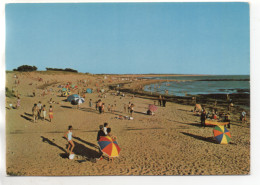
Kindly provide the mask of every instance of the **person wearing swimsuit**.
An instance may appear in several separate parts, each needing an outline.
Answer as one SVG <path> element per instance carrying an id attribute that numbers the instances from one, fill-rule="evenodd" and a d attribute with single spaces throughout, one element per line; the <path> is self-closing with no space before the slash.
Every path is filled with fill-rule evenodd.
<path id="1" fill-rule="evenodd" d="M 72 126 L 70 126 L 69 125 L 68 130 L 65 134 L 64 137 L 67 139 L 68 143 L 67 153 L 72 154 L 73 154 L 73 150 L 75 146 L 74 141 L 73 143 L 72 137 L 74 137 L 74 135 L 72 133 Z M 69 151 L 70 149 L 70 153 Z"/>

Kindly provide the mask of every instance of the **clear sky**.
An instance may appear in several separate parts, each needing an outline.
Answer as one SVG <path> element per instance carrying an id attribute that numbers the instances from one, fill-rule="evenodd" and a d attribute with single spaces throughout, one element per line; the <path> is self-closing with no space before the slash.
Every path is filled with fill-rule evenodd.
<path id="1" fill-rule="evenodd" d="M 25 64 L 38 66 L 38 70 L 43 70 L 47 67 L 60 68 L 73 68 L 80 72 L 130 74 L 143 73 L 157 73 L 198 74 L 250 74 L 250 52 L 249 7 L 248 3 L 80 3 L 54 4 L 6 4 L 6 69 L 11 70 Z"/>

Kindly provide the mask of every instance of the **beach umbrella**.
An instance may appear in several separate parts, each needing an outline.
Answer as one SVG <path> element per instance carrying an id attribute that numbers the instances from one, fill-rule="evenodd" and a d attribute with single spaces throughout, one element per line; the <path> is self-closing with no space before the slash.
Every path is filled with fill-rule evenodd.
<path id="1" fill-rule="evenodd" d="M 66 88 L 62 88 L 62 90 L 63 92 L 69 90 Z"/>
<path id="2" fill-rule="evenodd" d="M 88 93 L 92 93 L 92 89 L 89 88 L 85 91 Z"/>
<path id="3" fill-rule="evenodd" d="M 157 111 L 158 107 L 152 104 L 149 104 L 149 107 L 148 107 L 150 111 L 154 112 Z"/>
<path id="4" fill-rule="evenodd" d="M 231 136 L 229 130 L 228 130 L 223 126 L 216 126 L 215 128 L 214 126 L 213 133 L 215 138 L 219 144 L 228 144 L 230 142 L 231 138 Z"/>
<path id="5" fill-rule="evenodd" d="M 103 138 L 102 136 L 98 142 L 99 145 L 101 150 L 110 157 L 118 157 L 121 149 L 120 148 L 118 145 L 118 144 L 115 140 L 108 136 L 103 136 Z"/>
<path id="6" fill-rule="evenodd" d="M 63 94 L 61 95 L 65 96 L 69 96 L 70 95 L 70 91 L 65 91 L 61 93 Z"/>
<path id="7" fill-rule="evenodd" d="M 71 102 L 72 104 L 79 105 L 85 102 L 85 99 L 81 97 L 76 97 L 78 98 L 74 98 Z"/>
<path id="8" fill-rule="evenodd" d="M 71 102 L 73 99 L 81 97 L 77 94 L 73 94 L 73 95 L 68 96 L 67 101 Z"/>

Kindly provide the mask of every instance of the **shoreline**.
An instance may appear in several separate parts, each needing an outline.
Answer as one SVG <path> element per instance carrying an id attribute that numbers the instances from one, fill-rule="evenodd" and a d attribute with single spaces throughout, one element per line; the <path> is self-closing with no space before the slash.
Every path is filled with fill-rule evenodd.
<path id="1" fill-rule="evenodd" d="M 115 85 L 109 85 L 109 89 L 114 90 L 116 90 L 134 95 L 136 97 L 144 98 L 149 99 L 156 101 L 158 101 L 158 99 L 160 95 L 164 97 L 165 97 L 168 102 L 173 102 L 178 104 L 185 105 L 195 106 L 194 99 L 193 101 L 192 97 L 196 97 L 196 103 L 200 104 L 207 109 L 210 109 L 215 108 L 219 110 L 226 112 L 228 112 L 227 108 L 229 104 L 229 102 L 227 99 L 227 95 L 225 94 L 202 94 L 191 96 L 182 96 L 168 95 L 162 94 L 155 92 L 148 92 L 144 90 L 144 86 L 147 85 L 151 84 L 164 82 L 169 81 L 179 81 L 177 80 L 162 80 L 154 79 L 148 80 L 150 79 L 147 79 L 136 82 L 121 83 L 119 88 Z M 237 92 L 239 93 L 235 93 L 229 94 L 229 97 L 232 101 L 234 105 L 231 111 L 237 118 L 239 117 L 241 112 L 244 110 L 248 111 L 248 115 L 250 118 L 250 92 L 249 94 L 241 93 Z M 217 102 L 217 106 L 215 107 L 215 99 Z"/>

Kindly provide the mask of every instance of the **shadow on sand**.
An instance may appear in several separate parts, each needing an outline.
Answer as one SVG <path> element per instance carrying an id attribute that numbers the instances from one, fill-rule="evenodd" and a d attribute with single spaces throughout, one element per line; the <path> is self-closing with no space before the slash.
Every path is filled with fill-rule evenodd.
<path id="1" fill-rule="evenodd" d="M 20 115 L 21 117 L 29 121 L 32 121 L 32 119 L 24 115 Z"/>
<path id="2" fill-rule="evenodd" d="M 82 144 L 79 143 L 74 140 L 75 147 L 72 152 L 79 156 L 81 156 L 86 160 L 78 160 L 79 163 L 86 161 L 89 161 L 95 163 L 97 158 L 100 158 L 102 154 L 102 153 L 95 150 L 91 149 L 87 147 Z M 100 148 L 96 145 L 92 143 L 90 143 L 81 139 L 77 137 L 73 138 L 78 140 L 88 145 L 96 148 L 98 149 Z M 65 137 L 62 138 L 66 139 Z M 68 146 L 67 144 L 66 149 Z"/>
<path id="3" fill-rule="evenodd" d="M 215 137 L 204 137 L 192 134 L 184 132 L 180 132 L 183 134 L 187 136 L 193 137 L 193 138 L 207 142 L 211 143 L 218 144 L 214 138 Z"/>
<path id="4" fill-rule="evenodd" d="M 165 128 L 162 128 L 158 127 L 154 128 L 137 128 L 129 127 L 126 129 L 125 130 L 129 131 L 142 130 L 161 130 Z"/>

